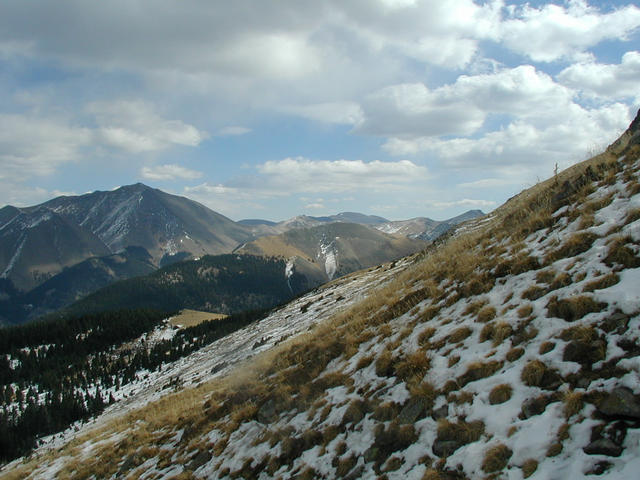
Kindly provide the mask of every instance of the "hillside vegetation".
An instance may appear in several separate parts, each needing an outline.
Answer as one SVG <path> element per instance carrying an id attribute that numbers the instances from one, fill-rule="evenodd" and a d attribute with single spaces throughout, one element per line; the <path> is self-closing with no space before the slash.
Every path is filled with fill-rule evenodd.
<path id="1" fill-rule="evenodd" d="M 205 256 L 199 259 L 176 263 L 160 269 L 151 274 L 114 283 L 91 294 L 63 310 L 61 314 L 72 314 L 76 315 L 110 310 L 116 308 L 121 309 L 152 308 L 169 312 L 186 308 L 226 314 L 273 307 L 298 295 L 309 288 L 307 278 L 292 271 L 290 278 L 286 276 L 286 264 L 283 260 L 249 255 L 228 254 L 215 256 Z"/>
<path id="2" fill-rule="evenodd" d="M 142 408 L 86 429 L 64 446 L 48 450 L 23 463 L 12 463 L 2 471 L 4 478 L 312 478 L 466 479 L 487 478 L 579 478 L 606 473 L 608 479 L 634 479 L 640 466 L 640 363 L 640 299 L 637 294 L 640 281 L 640 119 L 636 119 L 627 133 L 603 154 L 573 167 L 511 199 L 488 218 L 462 225 L 455 233 L 418 258 L 399 263 L 390 282 L 385 268 L 360 274 L 371 282 L 379 275 L 379 288 L 348 308 L 340 309 L 340 296 L 346 297 L 359 275 L 298 300 L 288 314 L 291 325 L 314 309 L 323 311 L 313 330 L 286 340 L 204 384 L 169 395 Z"/>

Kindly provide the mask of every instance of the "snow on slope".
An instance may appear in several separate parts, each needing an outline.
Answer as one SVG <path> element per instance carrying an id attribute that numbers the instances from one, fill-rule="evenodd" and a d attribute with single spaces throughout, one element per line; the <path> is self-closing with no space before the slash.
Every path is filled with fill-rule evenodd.
<path id="1" fill-rule="evenodd" d="M 114 395 L 116 403 L 108 408 L 101 416 L 85 424 L 78 423 L 64 433 L 46 437 L 37 453 L 42 453 L 65 444 L 95 429 L 99 429 L 110 421 L 159 399 L 167 394 L 169 386 L 187 388 L 226 375 L 240 364 L 250 359 L 258 353 L 269 350 L 282 341 L 306 331 L 315 324 L 367 297 L 371 290 L 390 280 L 414 260 L 410 257 L 396 263 L 369 270 L 356 276 L 346 276 L 297 299 L 273 313 L 263 320 L 231 334 L 174 363 L 163 365 L 159 372 L 139 371 L 138 376 L 141 380 L 129 383 L 118 389 L 103 389 L 103 395 Z M 176 331 L 166 322 L 151 333 L 147 342 L 151 342 L 155 339 L 170 339 Z M 32 478 L 54 478 L 61 463 L 34 472 Z M 18 464 L 18 459 L 2 470 L 7 471 Z"/>

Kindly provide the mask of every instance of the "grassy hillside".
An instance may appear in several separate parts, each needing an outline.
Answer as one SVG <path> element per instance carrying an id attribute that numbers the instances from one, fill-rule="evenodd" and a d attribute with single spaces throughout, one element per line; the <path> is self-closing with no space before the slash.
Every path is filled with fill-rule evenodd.
<path id="1" fill-rule="evenodd" d="M 2 471 L 5 478 L 104 478 L 128 476 L 132 478 L 386 478 L 390 479 L 575 478 L 605 474 L 607 479 L 634 479 L 640 466 L 638 444 L 640 437 L 640 299 L 637 293 L 640 280 L 640 148 L 637 128 L 601 155 L 569 169 L 513 198 L 488 218 L 464 226 L 417 260 L 400 263 L 389 282 L 385 267 L 345 279 L 338 290 L 331 285 L 297 301 L 287 313 L 289 324 L 317 309 L 316 328 L 282 342 L 207 383 L 164 397 L 159 401 L 82 431 L 72 442 Z M 377 274 L 379 289 L 361 296 L 350 308 L 340 309 L 340 300 L 361 277 L 374 284 Z"/>

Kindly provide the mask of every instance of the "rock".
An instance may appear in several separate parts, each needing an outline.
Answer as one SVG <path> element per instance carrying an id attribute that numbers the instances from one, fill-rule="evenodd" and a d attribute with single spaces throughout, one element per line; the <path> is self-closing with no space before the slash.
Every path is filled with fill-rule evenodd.
<path id="1" fill-rule="evenodd" d="M 435 409 L 432 413 L 432 418 L 436 421 L 440 419 L 445 418 L 448 416 L 448 411 L 449 409 L 447 404 L 446 404 L 441 407 L 437 409 Z"/>
<path id="2" fill-rule="evenodd" d="M 450 455 L 463 445 L 463 444 L 457 441 L 451 440 L 435 440 L 432 447 L 432 450 L 435 455 L 439 457 L 446 457 Z"/>
<path id="3" fill-rule="evenodd" d="M 544 396 L 540 396 L 525 401 L 522 405 L 520 417 L 522 419 L 527 419 L 534 416 L 538 415 L 544 412 L 546 408 L 546 406 L 550 403 L 550 399 Z"/>
<path id="4" fill-rule="evenodd" d="M 257 421 L 264 424 L 268 424 L 274 421 L 277 415 L 276 407 L 276 403 L 274 399 L 270 399 L 263 403 L 258 411 L 256 417 Z"/>
<path id="5" fill-rule="evenodd" d="M 608 461 L 599 461 L 588 470 L 584 473 L 587 475 L 601 475 L 609 470 L 613 465 L 614 464 Z"/>
<path id="6" fill-rule="evenodd" d="M 628 328 L 629 316 L 621 312 L 616 312 L 602 321 L 600 326 L 606 333 L 610 333 L 615 330 L 615 333 L 621 334 L 625 332 Z"/>
<path id="7" fill-rule="evenodd" d="M 408 424 L 413 423 L 420 418 L 422 418 L 427 407 L 426 403 L 423 399 L 419 398 L 415 398 L 408 401 L 406 405 L 403 407 L 398 416 L 398 422 L 401 424 Z"/>
<path id="8" fill-rule="evenodd" d="M 640 419 L 640 402 L 637 397 L 631 390 L 625 387 L 616 387 L 601 400 L 597 406 L 599 412 L 606 416 L 613 417 L 618 417 Z"/>
<path id="9" fill-rule="evenodd" d="M 592 342 L 576 341 L 570 341 L 565 347 L 563 354 L 563 361 L 569 361 L 578 363 L 585 367 L 590 369 L 592 364 L 604 359 L 605 358 L 607 345 L 603 340 L 598 339 Z"/>
<path id="10" fill-rule="evenodd" d="M 611 440 L 606 438 L 601 438 L 592 442 L 583 449 L 584 452 L 589 455 L 603 455 L 617 457 L 621 455 L 623 448 L 615 443 Z"/>
<path id="11" fill-rule="evenodd" d="M 558 373 L 551 369 L 547 369 L 544 373 L 540 383 L 540 388 L 547 390 L 555 390 L 560 387 L 563 383 L 562 378 Z"/>
<path id="12" fill-rule="evenodd" d="M 205 451 L 200 451 L 190 463 L 186 466 L 187 470 L 195 471 L 197 469 L 211 460 L 212 456 L 211 452 Z"/>

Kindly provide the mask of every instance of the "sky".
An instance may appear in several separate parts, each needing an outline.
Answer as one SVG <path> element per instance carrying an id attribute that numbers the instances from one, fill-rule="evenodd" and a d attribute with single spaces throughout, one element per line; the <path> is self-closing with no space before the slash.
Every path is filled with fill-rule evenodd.
<path id="1" fill-rule="evenodd" d="M 629 1 L 534 1 L 530 2 L 453 0 L 112 0 L 108 2 L 77 0 L 1 0 L 0 13 L 0 205 L 30 206 L 60 195 L 81 194 L 139 182 L 195 200 L 233 219 L 260 218 L 278 221 L 300 214 L 323 215 L 352 210 L 396 220 L 422 216 L 442 220 L 474 208 L 489 212 L 520 191 L 552 175 L 556 164 L 562 169 L 603 150 L 626 129 L 640 107 L 640 7 Z"/>

